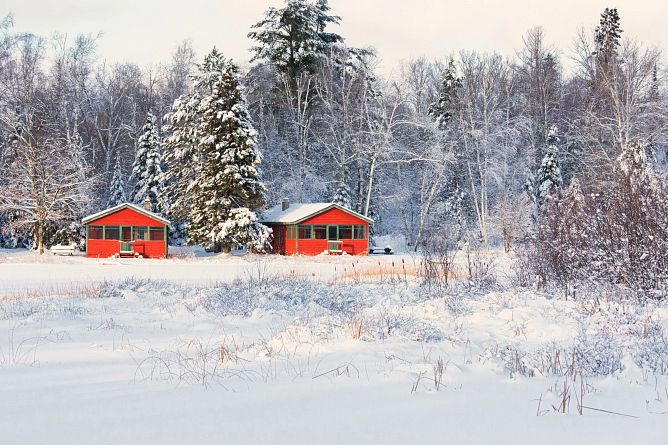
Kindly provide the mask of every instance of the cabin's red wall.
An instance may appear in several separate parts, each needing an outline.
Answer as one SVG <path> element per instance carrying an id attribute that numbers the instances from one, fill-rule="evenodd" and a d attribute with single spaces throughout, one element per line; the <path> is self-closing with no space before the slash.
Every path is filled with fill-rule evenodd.
<path id="1" fill-rule="evenodd" d="M 337 208 L 333 208 L 321 213 L 301 222 L 300 224 L 327 225 L 327 224 L 336 225 L 368 225 L 367 222 L 349 213 L 343 211 Z"/>
<path id="2" fill-rule="evenodd" d="M 300 224 L 315 225 L 364 225 L 366 229 L 366 239 L 360 240 L 342 240 L 342 250 L 351 255 L 368 255 L 368 223 L 362 219 L 336 208 L 334 208 L 301 222 Z M 302 254 L 305 255 L 319 255 L 328 249 L 328 240 L 319 240 L 314 239 L 306 240 L 302 239 L 298 240 L 288 240 L 286 226 L 272 226 L 276 235 L 276 230 L 282 230 L 283 240 L 282 246 L 278 243 L 275 236 L 273 246 L 274 252 L 286 255 Z"/>
<path id="3" fill-rule="evenodd" d="M 300 239 L 298 243 L 298 253 L 296 250 L 296 246 L 291 246 L 291 251 L 287 254 L 293 254 L 297 253 L 305 255 L 318 255 L 328 250 L 328 240 L 312 239 L 308 240 Z M 364 255 L 368 254 L 368 244 L 367 240 L 341 240 L 342 242 L 341 249 L 349 255 Z"/>
<path id="4" fill-rule="evenodd" d="M 143 226 L 163 227 L 165 224 L 148 216 L 138 212 L 130 208 L 125 208 L 116 212 L 93 221 L 86 223 L 90 225 L 94 225 Z"/>
<path id="5" fill-rule="evenodd" d="M 113 256 L 120 253 L 120 242 L 117 240 L 88 240 L 86 256 L 91 257 L 96 257 L 105 258 Z M 165 241 L 134 241 L 133 246 L 134 251 L 140 254 L 145 258 L 165 258 Z"/>
<path id="6" fill-rule="evenodd" d="M 130 208 L 125 208 L 93 221 L 88 222 L 86 225 L 127 226 L 138 226 L 165 227 L 165 224 L 148 216 L 138 212 Z M 113 256 L 120 253 L 120 242 L 117 240 L 87 240 L 87 248 L 86 255 L 89 257 L 97 257 L 104 258 Z M 134 241 L 134 251 L 139 253 L 146 258 L 164 258 L 167 253 L 167 238 L 163 241 Z"/>

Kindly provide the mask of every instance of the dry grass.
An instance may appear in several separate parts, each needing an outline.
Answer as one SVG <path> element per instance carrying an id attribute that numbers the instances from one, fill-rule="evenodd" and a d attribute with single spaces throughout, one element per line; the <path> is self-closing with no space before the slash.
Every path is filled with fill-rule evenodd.
<path id="1" fill-rule="evenodd" d="M 362 335 L 363 327 L 363 321 L 360 319 L 353 319 L 350 324 L 350 329 L 352 338 L 356 340 L 360 339 Z"/>
<path id="2" fill-rule="evenodd" d="M 397 265 L 396 263 L 379 263 L 375 264 L 358 264 L 352 267 L 344 266 L 343 270 L 336 276 L 340 278 L 367 277 L 381 277 L 379 276 L 389 277 L 393 276 L 398 277 L 403 277 L 404 275 L 412 277 L 418 276 L 419 270 L 415 265 L 407 264 L 402 267 L 401 263 Z"/>
<path id="3" fill-rule="evenodd" d="M 0 301 L 16 301 L 56 297 L 78 297 L 82 298 L 95 296 L 99 295 L 105 283 L 95 283 L 89 284 L 53 286 L 37 289 L 29 289 L 4 295 L 0 295 Z"/>
<path id="4" fill-rule="evenodd" d="M 383 280 L 393 280 L 403 281 L 407 279 L 413 279 L 421 276 L 420 265 L 405 263 L 403 266 L 400 261 L 399 263 L 356 264 L 353 266 L 344 266 L 342 271 L 336 274 L 335 279 L 338 280 L 342 279 L 345 280 L 368 279 L 373 278 Z M 449 274 L 449 279 L 455 280 L 459 280 L 467 277 L 467 273 L 464 267 L 453 267 Z"/>

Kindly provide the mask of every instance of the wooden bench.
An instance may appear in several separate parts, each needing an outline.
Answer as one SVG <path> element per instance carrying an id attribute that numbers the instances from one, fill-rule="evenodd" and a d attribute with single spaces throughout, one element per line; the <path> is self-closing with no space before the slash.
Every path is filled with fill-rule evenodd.
<path id="1" fill-rule="evenodd" d="M 369 253 L 370 255 L 375 254 L 381 254 L 390 255 L 394 254 L 394 252 L 391 247 L 387 246 L 385 247 L 370 247 L 369 249 Z"/>
<path id="2" fill-rule="evenodd" d="M 339 240 L 328 240 L 328 254 L 333 255 L 337 255 L 343 254 L 343 242 Z"/>
<path id="3" fill-rule="evenodd" d="M 58 244 L 53 246 L 48 250 L 54 255 L 62 255 L 73 256 L 75 252 L 75 246 L 73 245 L 64 245 Z"/>
<path id="4" fill-rule="evenodd" d="M 119 241 L 119 253 L 115 254 L 114 257 L 119 258 L 143 258 L 144 246 L 142 242 L 132 241 Z"/>

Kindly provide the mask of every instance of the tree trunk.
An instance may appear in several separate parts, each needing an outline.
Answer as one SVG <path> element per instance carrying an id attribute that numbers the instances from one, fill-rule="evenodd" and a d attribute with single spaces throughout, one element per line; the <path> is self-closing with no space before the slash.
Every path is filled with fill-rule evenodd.
<path id="1" fill-rule="evenodd" d="M 39 221 L 37 224 L 37 235 L 38 251 L 41 256 L 44 252 L 44 221 Z"/>

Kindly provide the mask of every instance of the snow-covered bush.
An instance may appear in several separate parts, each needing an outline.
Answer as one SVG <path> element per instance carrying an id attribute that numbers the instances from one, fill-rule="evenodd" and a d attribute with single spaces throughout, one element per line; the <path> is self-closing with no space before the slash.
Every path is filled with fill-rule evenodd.
<path id="1" fill-rule="evenodd" d="M 658 322 L 652 320 L 648 320 L 643 326 L 639 337 L 634 347 L 634 362 L 639 366 L 660 374 L 668 374 L 668 339 L 666 336 L 665 328 Z"/>
<path id="2" fill-rule="evenodd" d="M 479 242 L 471 240 L 467 245 L 465 250 L 466 262 L 466 270 L 468 277 L 468 282 L 469 288 L 488 288 L 496 283 L 496 274 L 494 258 L 486 254 Z"/>
<path id="3" fill-rule="evenodd" d="M 581 374 L 586 376 L 609 375 L 622 369 L 623 350 L 615 337 L 610 332 L 604 331 L 599 331 L 592 334 L 581 332 L 577 339 L 572 352 L 574 365 L 573 374 Z"/>
<path id="4" fill-rule="evenodd" d="M 246 207 L 230 209 L 228 219 L 220 223 L 218 227 L 212 232 L 213 242 L 219 242 L 226 246 L 241 246 L 254 251 L 264 251 L 268 246 L 271 233 L 271 229 L 258 222 L 256 214 Z"/>
<path id="5" fill-rule="evenodd" d="M 604 177 L 597 180 L 596 185 L 586 184 L 593 192 L 586 194 L 582 192 L 580 184 L 572 182 L 565 196 L 549 202 L 536 239 L 534 264 L 536 275 L 543 275 L 544 281 L 555 281 L 568 289 L 573 283 L 584 280 L 625 286 L 640 295 L 661 298 L 666 292 L 655 292 L 665 288 L 668 266 L 668 190 L 664 177 L 654 171 L 644 162 L 642 147 L 632 143 L 622 154 L 613 168 L 600 174 Z"/>
<path id="6" fill-rule="evenodd" d="M 426 239 L 423 251 L 423 257 L 418 271 L 422 280 L 424 285 L 431 289 L 433 287 L 447 287 L 449 282 L 453 278 L 455 258 L 457 253 L 457 244 L 456 239 L 447 235 L 437 234 L 432 234 Z"/>

